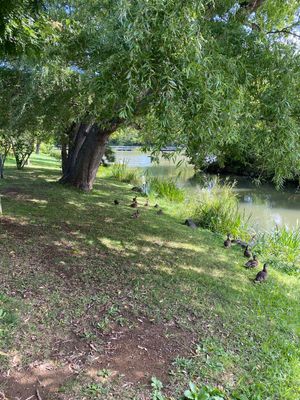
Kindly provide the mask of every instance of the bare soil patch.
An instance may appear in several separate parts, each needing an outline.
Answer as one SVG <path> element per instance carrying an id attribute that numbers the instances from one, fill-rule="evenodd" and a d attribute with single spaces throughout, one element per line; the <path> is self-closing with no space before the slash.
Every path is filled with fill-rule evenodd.
<path id="1" fill-rule="evenodd" d="M 127 382 L 136 383 L 148 383 L 151 377 L 155 376 L 164 381 L 168 381 L 168 374 L 173 360 L 178 356 L 188 355 L 192 346 L 193 340 L 193 335 L 176 327 L 173 323 L 165 324 L 154 324 L 148 321 L 145 321 L 134 329 L 114 332 L 108 337 L 105 347 L 105 356 L 100 356 L 99 360 L 96 364 L 98 369 L 105 368 L 110 369 L 115 375 L 122 375 Z"/>
<path id="2" fill-rule="evenodd" d="M 178 356 L 188 355 L 193 342 L 193 336 L 189 333 L 178 328 L 173 323 L 165 324 L 154 324 L 148 321 L 144 321 L 134 328 L 114 331 L 105 336 L 104 349 L 98 350 L 94 345 L 85 343 L 74 335 L 70 338 L 53 344 L 54 348 L 50 359 L 33 363 L 25 369 L 12 368 L 6 376 L 0 377 L 0 383 L 4 384 L 4 393 L 8 400 L 24 400 L 29 398 L 36 399 L 37 387 L 43 399 L 62 398 L 58 391 L 61 386 L 74 375 L 81 374 L 85 375 L 96 381 L 101 381 L 98 372 L 104 368 L 110 371 L 110 379 L 121 378 L 125 382 L 135 385 L 149 383 L 151 377 L 155 376 L 163 381 L 168 382 L 168 373 L 171 369 L 173 360 Z"/>

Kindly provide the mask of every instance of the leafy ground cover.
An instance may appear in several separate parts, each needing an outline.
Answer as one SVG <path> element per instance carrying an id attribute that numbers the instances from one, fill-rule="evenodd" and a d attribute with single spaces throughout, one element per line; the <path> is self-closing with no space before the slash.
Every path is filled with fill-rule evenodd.
<path id="1" fill-rule="evenodd" d="M 43 156 L 32 158 L 31 165 L 23 171 L 18 171 L 8 162 L 5 180 L 0 182 L 3 212 L 0 222 L 0 276 L 1 282 L 0 313 L 0 392 L 9 399 L 24 399 L 34 396 L 37 388 L 42 399 L 80 400 L 101 399 L 149 399 L 154 397 L 151 377 L 155 376 L 163 385 L 162 392 L 165 398 L 179 399 L 192 381 L 199 387 L 206 384 L 219 389 L 230 399 L 284 399 L 295 400 L 300 398 L 300 320 L 300 278 L 271 268 L 266 284 L 254 285 L 252 279 L 257 271 L 243 269 L 244 260 L 240 248 L 223 249 L 223 237 L 206 230 L 193 230 L 183 225 L 178 215 L 176 204 L 163 200 L 159 202 L 165 212 L 159 216 L 151 201 L 149 207 L 144 207 L 144 199 L 139 197 L 140 218 L 131 219 L 133 211 L 129 206 L 133 196 L 130 185 L 99 175 L 93 193 L 84 193 L 58 185 L 59 169 L 56 160 Z M 113 199 L 118 199 L 121 203 L 115 207 Z"/>

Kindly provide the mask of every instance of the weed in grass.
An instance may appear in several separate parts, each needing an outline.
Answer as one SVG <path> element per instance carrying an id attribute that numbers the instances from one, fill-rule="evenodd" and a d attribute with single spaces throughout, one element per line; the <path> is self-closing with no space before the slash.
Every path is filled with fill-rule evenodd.
<path id="1" fill-rule="evenodd" d="M 220 390 L 216 388 L 212 388 L 208 386 L 202 386 L 201 388 L 197 387 L 194 383 L 190 382 L 189 385 L 189 389 L 184 392 L 184 399 L 193 400 L 224 400 L 225 398 L 225 394 L 220 391 Z"/>
<path id="2" fill-rule="evenodd" d="M 151 378 L 152 396 L 152 400 L 164 400 L 165 398 L 162 393 L 163 386 L 162 382 L 155 377 L 153 377 Z"/>
<path id="3" fill-rule="evenodd" d="M 111 371 L 108 369 L 104 368 L 102 369 L 97 372 L 97 376 L 104 378 L 108 378 L 111 374 Z"/>
<path id="4" fill-rule="evenodd" d="M 84 394 L 88 395 L 90 399 L 97 399 L 99 395 L 104 395 L 108 393 L 108 388 L 103 385 L 104 384 L 96 383 L 92 383 L 88 385 L 87 385 L 84 390 Z"/>

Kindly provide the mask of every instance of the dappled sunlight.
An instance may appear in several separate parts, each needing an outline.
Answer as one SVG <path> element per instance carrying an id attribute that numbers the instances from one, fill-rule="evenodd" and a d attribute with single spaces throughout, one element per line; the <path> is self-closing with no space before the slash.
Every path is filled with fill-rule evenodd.
<path id="1" fill-rule="evenodd" d="M 98 241 L 102 243 L 103 245 L 109 249 L 120 251 L 120 250 L 124 250 L 125 247 L 123 243 L 119 240 L 115 240 L 107 238 L 101 238 L 103 237 L 99 238 L 98 237 Z"/>
<path id="2" fill-rule="evenodd" d="M 27 201 L 37 204 L 45 205 L 49 203 L 48 202 L 47 200 L 35 199 L 28 199 Z"/>
<path id="3" fill-rule="evenodd" d="M 142 235 L 141 234 L 140 239 L 146 242 L 150 242 L 153 244 L 157 244 L 158 246 L 162 246 L 173 249 L 179 249 L 190 250 L 197 253 L 202 253 L 206 251 L 207 251 L 207 249 L 199 247 L 199 245 L 195 245 L 191 243 L 179 241 L 178 242 L 166 240 L 158 240 L 157 237 Z"/>

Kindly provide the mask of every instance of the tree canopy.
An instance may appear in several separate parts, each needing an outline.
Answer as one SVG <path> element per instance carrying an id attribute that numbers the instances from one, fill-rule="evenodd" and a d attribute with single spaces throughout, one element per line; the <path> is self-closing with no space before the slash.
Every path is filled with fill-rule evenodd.
<path id="1" fill-rule="evenodd" d="M 300 87 L 299 48 L 299 5 L 297 0 L 286 1 L 278 0 L 221 1 L 197 0 L 159 0 L 137 1 L 121 0 L 91 1 L 74 0 L 66 2 L 48 1 L 40 11 L 40 18 L 51 23 L 55 33 L 39 35 L 40 49 L 38 59 L 20 52 L 11 56 L 0 70 L 2 86 L 9 85 L 10 90 L 1 92 L 1 101 L 12 113 L 1 111 L 1 128 L 17 131 L 45 131 L 59 136 L 73 151 L 78 144 L 78 131 L 70 129 L 73 125 L 84 124 L 86 138 L 91 126 L 98 125 L 98 135 L 105 131 L 108 137 L 119 128 L 135 126 L 153 151 L 159 151 L 162 147 L 171 143 L 184 150 L 193 163 L 200 169 L 204 167 L 208 155 L 215 155 L 221 164 L 233 156 L 241 164 L 255 163 L 260 173 L 272 177 L 277 185 L 282 185 L 284 180 L 299 177 L 300 161 L 299 98 Z M 75 151 L 77 156 L 86 152 L 82 146 Z M 17 74 L 23 83 L 14 81 Z"/>

